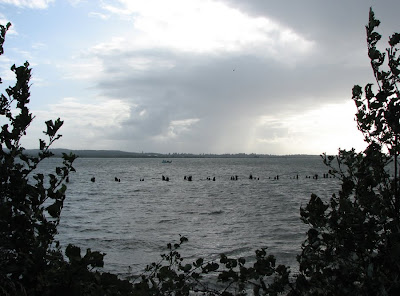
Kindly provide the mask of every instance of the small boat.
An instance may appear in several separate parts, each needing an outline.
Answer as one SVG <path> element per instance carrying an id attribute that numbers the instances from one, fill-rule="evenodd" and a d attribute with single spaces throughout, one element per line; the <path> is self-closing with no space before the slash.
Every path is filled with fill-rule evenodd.
<path id="1" fill-rule="evenodd" d="M 163 160 L 162 163 L 172 163 L 172 160 Z"/>

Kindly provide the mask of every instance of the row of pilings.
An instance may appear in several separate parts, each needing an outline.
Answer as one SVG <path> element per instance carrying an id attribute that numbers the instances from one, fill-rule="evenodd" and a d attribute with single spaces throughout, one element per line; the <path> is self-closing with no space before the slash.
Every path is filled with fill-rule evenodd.
<path id="1" fill-rule="evenodd" d="M 306 175 L 305 178 L 308 179 L 313 179 L 317 180 L 321 177 L 317 174 L 313 174 L 315 175 Z M 335 176 L 331 174 L 327 173 L 324 173 L 321 178 L 325 179 L 330 178 L 335 178 Z M 229 177 L 231 181 L 237 181 L 240 179 L 238 175 L 233 175 Z M 192 175 L 187 176 L 185 175 L 183 179 L 190 182 L 194 180 Z M 250 174 L 248 178 L 250 180 L 260 180 L 260 177 L 256 177 L 251 174 Z M 276 175 L 272 177 L 268 177 L 269 180 L 278 180 L 280 179 L 280 175 Z M 162 181 L 170 181 L 170 177 L 162 175 L 161 178 Z M 205 180 L 212 181 L 216 181 L 216 177 L 211 177 L 207 176 Z M 300 178 L 298 174 L 288 177 L 291 179 L 295 179 L 299 180 Z M 120 178 L 114 177 L 115 182 L 121 182 Z M 94 175 L 91 179 L 91 182 L 95 182 L 95 178 Z M 145 179 L 140 177 L 140 181 L 144 181 Z"/>

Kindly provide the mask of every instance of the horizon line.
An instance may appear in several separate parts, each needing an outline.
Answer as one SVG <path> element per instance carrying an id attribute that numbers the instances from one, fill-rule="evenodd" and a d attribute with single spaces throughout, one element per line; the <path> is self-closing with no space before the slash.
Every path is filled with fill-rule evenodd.
<path id="1" fill-rule="evenodd" d="M 162 156 L 170 157 L 175 156 L 190 156 L 188 155 L 197 156 L 248 156 L 309 156 L 319 156 L 323 153 L 318 154 L 300 153 L 279 154 L 263 153 L 257 153 L 253 152 L 249 153 L 243 152 L 228 153 L 230 152 L 221 153 L 217 153 L 203 152 L 199 153 L 189 152 L 145 152 L 147 151 L 137 152 L 128 151 L 113 149 L 80 149 L 58 148 L 51 148 L 48 150 L 55 152 L 60 152 L 65 151 L 70 152 L 99 153 L 107 153 L 130 154 L 138 156 L 142 155 L 143 156 L 149 157 L 151 156 L 156 157 L 157 155 Z M 39 148 L 26 148 L 26 152 L 33 151 L 39 151 Z"/>

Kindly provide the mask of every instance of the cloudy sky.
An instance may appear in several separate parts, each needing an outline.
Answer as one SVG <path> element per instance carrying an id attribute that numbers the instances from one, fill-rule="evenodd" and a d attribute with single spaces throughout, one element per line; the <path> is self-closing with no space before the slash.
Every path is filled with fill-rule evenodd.
<path id="1" fill-rule="evenodd" d="M 37 148 L 46 119 L 64 119 L 63 136 L 55 146 L 74 149 L 115 149 L 137 152 L 154 152 L 300 154 L 336 153 L 339 147 L 363 149 L 362 135 L 357 129 L 354 117 L 356 109 L 351 99 L 351 90 L 354 84 L 364 85 L 373 80 L 366 52 L 365 31 L 370 5 L 382 23 L 379 30 L 383 36 L 382 47 L 386 47 L 389 35 L 400 30 L 398 16 L 400 1 L 396 0 L 325 0 L 282 1 L 277 0 L 67 0 L 0 0 L 0 21 L 4 24 L 9 20 L 13 25 L 6 38 L 5 54 L 0 57 L 0 74 L 5 86 L 13 83 L 13 74 L 9 69 L 13 63 L 21 64 L 27 60 L 32 65 L 31 109 L 36 117 L 23 144 L 28 148 Z"/>

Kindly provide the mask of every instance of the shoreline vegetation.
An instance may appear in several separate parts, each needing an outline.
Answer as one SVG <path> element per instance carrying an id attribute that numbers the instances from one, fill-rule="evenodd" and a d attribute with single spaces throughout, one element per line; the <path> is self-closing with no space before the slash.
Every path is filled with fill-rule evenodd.
<path id="1" fill-rule="evenodd" d="M 54 157 L 62 157 L 63 153 L 68 154 L 72 153 L 81 158 L 161 158 L 230 158 L 277 158 L 300 157 L 320 157 L 320 155 L 298 154 L 279 155 L 269 154 L 260 154 L 252 153 L 248 154 L 244 153 L 225 153 L 221 154 L 203 153 L 198 154 L 194 153 L 164 153 L 142 152 L 129 152 L 117 150 L 76 150 L 60 148 L 49 149 L 54 155 Z M 25 152 L 28 155 L 36 155 L 41 151 L 38 149 L 26 149 Z"/>

